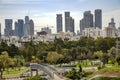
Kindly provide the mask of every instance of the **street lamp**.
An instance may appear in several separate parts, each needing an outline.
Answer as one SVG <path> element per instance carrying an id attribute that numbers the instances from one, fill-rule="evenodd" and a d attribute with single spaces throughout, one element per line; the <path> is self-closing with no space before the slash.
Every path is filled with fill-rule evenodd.
<path id="1" fill-rule="evenodd" d="M 43 60 L 45 64 L 45 56 L 43 56 Z"/>

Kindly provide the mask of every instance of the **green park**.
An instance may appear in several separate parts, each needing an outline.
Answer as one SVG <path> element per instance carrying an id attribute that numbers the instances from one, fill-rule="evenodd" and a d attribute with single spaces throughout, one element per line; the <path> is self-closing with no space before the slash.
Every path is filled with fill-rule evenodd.
<path id="1" fill-rule="evenodd" d="M 120 80 L 120 52 L 119 50 L 120 46 L 119 42 L 120 38 L 108 38 L 110 37 L 105 38 L 99 37 L 96 39 L 89 37 L 82 37 L 77 41 L 71 41 L 68 39 L 67 38 L 63 40 L 60 38 L 55 38 L 55 40 L 51 42 L 34 42 L 34 40 L 32 40 L 23 44 L 22 46 L 18 47 L 13 44 L 8 45 L 6 42 L 8 41 L 1 40 L 0 47 L 0 80 L 10 79 L 15 78 L 23 78 L 23 80 L 48 80 L 48 79 L 40 77 L 41 76 L 37 75 L 33 77 L 30 76 L 30 72 L 29 67 L 30 67 L 30 63 L 34 63 L 43 64 L 43 63 L 48 65 L 53 66 L 53 68 L 57 70 L 61 70 L 61 75 L 65 77 L 69 80 Z"/>

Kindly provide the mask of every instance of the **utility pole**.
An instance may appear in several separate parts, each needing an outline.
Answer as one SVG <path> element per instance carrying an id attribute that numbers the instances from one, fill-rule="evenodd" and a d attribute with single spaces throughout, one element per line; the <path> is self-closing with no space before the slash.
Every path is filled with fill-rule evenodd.
<path id="1" fill-rule="evenodd" d="M 119 53 L 120 49 L 120 42 L 117 38 L 116 45 L 116 57 Z"/>

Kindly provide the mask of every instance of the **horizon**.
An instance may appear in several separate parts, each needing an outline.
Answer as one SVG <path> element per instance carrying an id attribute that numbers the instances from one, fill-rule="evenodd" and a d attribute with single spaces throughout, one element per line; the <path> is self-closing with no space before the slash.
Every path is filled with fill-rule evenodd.
<path id="1" fill-rule="evenodd" d="M 116 27 L 119 27 L 120 19 L 120 4 L 119 6 L 120 0 L 110 0 L 112 1 L 106 0 L 72 0 L 38 0 L 33 0 L 35 1 L 29 0 L 19 0 L 21 1 L 15 0 L 0 0 L 0 10 L 1 8 L 0 15 L 0 19 L 2 34 L 4 33 L 4 27 L 5 27 L 4 23 L 5 19 L 13 19 L 13 29 L 14 27 L 14 22 L 18 20 L 19 19 L 24 19 L 25 16 L 29 16 L 29 18 L 33 20 L 35 25 L 35 30 L 36 30 L 40 31 L 42 27 L 47 26 L 55 26 L 53 27 L 55 28 L 49 27 L 52 28 L 52 33 L 56 33 L 56 14 L 62 14 L 63 20 L 63 31 L 65 31 L 64 26 L 64 12 L 66 11 L 70 11 L 71 16 L 74 18 L 75 22 L 75 33 L 78 29 L 79 31 L 79 21 L 83 18 L 83 14 L 86 10 L 87 12 L 89 9 L 94 16 L 94 10 L 97 9 L 102 9 L 102 26 L 103 28 L 108 26 L 108 24 L 111 20 L 111 18 L 114 18 L 116 25 Z"/>

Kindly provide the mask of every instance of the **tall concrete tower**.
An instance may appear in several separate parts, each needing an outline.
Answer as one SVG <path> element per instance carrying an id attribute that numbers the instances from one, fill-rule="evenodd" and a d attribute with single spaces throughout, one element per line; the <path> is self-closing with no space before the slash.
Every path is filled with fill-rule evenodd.
<path id="1" fill-rule="evenodd" d="M 95 12 L 95 27 L 97 27 L 101 29 L 102 29 L 102 10 L 100 9 L 96 9 Z"/>
<path id="2" fill-rule="evenodd" d="M 57 14 L 56 21 L 57 29 L 57 33 L 62 31 L 63 24 L 62 23 L 62 14 Z"/>

